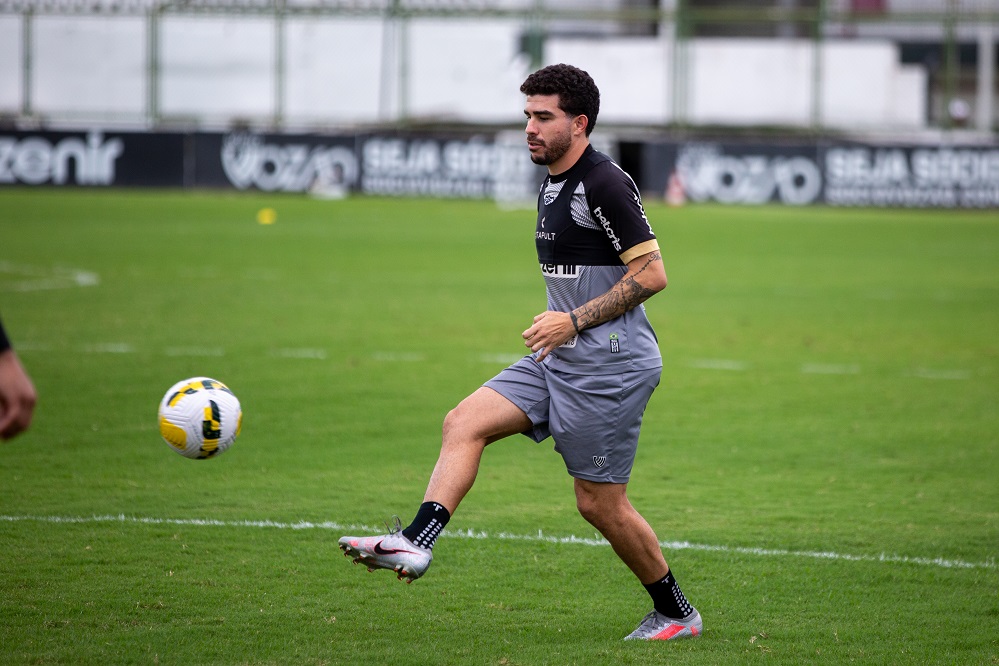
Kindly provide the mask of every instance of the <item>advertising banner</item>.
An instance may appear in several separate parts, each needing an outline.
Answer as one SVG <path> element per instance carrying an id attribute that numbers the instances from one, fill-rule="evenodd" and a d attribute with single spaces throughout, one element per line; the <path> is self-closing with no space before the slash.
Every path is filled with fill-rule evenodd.
<path id="1" fill-rule="evenodd" d="M 177 133 L 129 133 L 94 130 L 75 132 L 35 131 L 0 131 L 0 185 L 94 186 L 179 187 L 191 184 L 185 181 L 185 135 Z"/>
<path id="2" fill-rule="evenodd" d="M 971 148 L 842 145 L 826 147 L 822 152 L 825 179 L 824 202 L 836 206 L 914 207 L 971 208 L 999 207 L 999 148 Z"/>
<path id="3" fill-rule="evenodd" d="M 522 131 L 487 133 L 366 132 L 338 134 L 283 134 L 248 132 L 117 132 L 96 129 L 79 131 L 0 131 L 0 186 L 181 187 L 310 193 L 317 196 L 340 197 L 350 194 L 488 199 L 511 205 L 533 205 L 545 169 L 531 163 Z M 766 204 L 890 207 L 999 208 L 999 146 L 958 147 L 831 142 L 648 141 L 601 145 L 599 149 L 628 158 L 621 165 L 631 173 L 647 198 L 746 205 Z"/>
<path id="4" fill-rule="evenodd" d="M 692 141 L 683 143 L 655 143 L 644 145 L 640 185 L 645 191 L 690 201 L 735 204 L 780 203 L 790 205 L 826 204 L 833 206 L 976 208 L 999 207 L 999 147 L 954 147 L 857 144 L 793 144 L 729 143 Z"/>
<path id="5" fill-rule="evenodd" d="M 298 135 L 234 132 L 230 133 L 200 133 L 193 135 L 193 161 L 195 165 L 195 185 L 199 187 L 226 188 L 272 192 L 304 192 L 324 190 L 341 190 L 345 192 L 357 189 L 360 178 L 360 167 L 357 155 L 358 136 L 354 135 Z"/>
<path id="6" fill-rule="evenodd" d="M 486 198 L 504 202 L 535 201 L 544 171 L 531 163 L 522 132 L 501 132 L 497 134 L 464 136 L 388 136 L 372 135 L 364 138 L 360 148 L 361 170 L 360 191 L 365 194 L 395 196 L 429 196 L 443 198 Z"/>
<path id="7" fill-rule="evenodd" d="M 521 134 L 426 135 L 398 134 L 296 135 L 247 132 L 211 133 L 127 133 L 94 130 L 78 132 L 24 131 L 0 133 L 0 185 L 194 187 L 324 194 L 332 196 L 353 193 L 387 196 L 426 196 L 450 198 L 488 198 L 504 201 L 535 200 L 540 179 L 539 168 L 532 164 Z"/>

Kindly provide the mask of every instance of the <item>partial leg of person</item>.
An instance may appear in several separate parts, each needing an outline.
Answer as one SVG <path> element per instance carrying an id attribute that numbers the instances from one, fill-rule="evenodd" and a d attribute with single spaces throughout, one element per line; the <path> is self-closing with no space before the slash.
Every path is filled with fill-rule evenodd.
<path id="1" fill-rule="evenodd" d="M 403 529 L 397 518 L 396 527 L 390 534 L 373 537 L 341 537 L 339 547 L 357 563 L 365 564 L 369 570 L 383 568 L 395 571 L 400 579 L 410 582 L 425 574 L 432 560 L 432 550 L 437 538 L 462 500 L 473 485 L 485 446 L 510 435 L 526 431 L 532 427 L 532 422 L 523 411 L 493 389 L 481 387 L 448 413 L 444 421 L 441 451 L 428 485 L 422 504 L 410 525 Z"/>
<path id="2" fill-rule="evenodd" d="M 481 387 L 446 415 L 443 428 L 442 448 L 424 497 L 425 502 L 435 501 L 453 513 L 474 483 L 483 451 L 487 445 L 511 435 L 524 432 L 532 428 L 532 423 L 526 414 L 505 397 L 488 387 Z"/>
<path id="3" fill-rule="evenodd" d="M 608 540 L 615 552 L 636 576 L 652 597 L 654 608 L 643 620 L 639 627 L 625 640 L 667 640 L 684 637 L 696 637 L 702 633 L 702 621 L 696 609 L 686 600 L 664 558 L 656 534 L 648 523 L 631 504 L 626 493 L 626 483 L 601 483 L 575 478 L 575 488 L 578 512 Z"/>

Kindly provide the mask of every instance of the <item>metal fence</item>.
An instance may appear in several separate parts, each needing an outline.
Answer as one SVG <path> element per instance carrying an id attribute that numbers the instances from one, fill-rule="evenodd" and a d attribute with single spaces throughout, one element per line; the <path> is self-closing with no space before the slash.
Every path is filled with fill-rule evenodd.
<path id="1" fill-rule="evenodd" d="M 996 128 L 996 42 L 999 37 L 999 0 L 700 0 L 622 0 L 612 3 L 589 0 L 130 0 L 0 0 L 0 30 L 12 38 L 0 42 L 0 91 L 0 121 L 19 126 L 96 121 L 149 126 L 257 123 L 278 130 L 289 127 L 289 88 L 296 63 L 291 61 L 290 26 L 302 27 L 312 21 L 368 21 L 378 25 L 379 104 L 349 120 L 352 124 L 408 125 L 421 119 L 413 103 L 412 26 L 431 20 L 507 25 L 518 35 L 517 49 L 527 68 L 545 63 L 547 49 L 557 39 L 619 40 L 660 38 L 668 56 L 668 109 L 661 119 L 640 123 L 664 127 L 698 124 L 691 111 L 692 45 L 711 39 L 793 41 L 811 46 L 816 55 L 810 58 L 811 114 L 802 125 L 811 130 L 829 129 L 829 121 L 823 113 L 822 81 L 830 75 L 818 53 L 830 43 L 877 39 L 894 43 L 901 60 L 926 72 L 926 128 L 967 127 L 990 133 Z M 222 18 L 256 22 L 261 36 L 259 57 L 268 71 L 268 109 L 238 114 L 227 112 L 211 118 L 173 113 L 164 106 L 164 93 L 175 70 L 164 59 L 164 29 L 180 19 L 196 21 Z M 73 84 L 50 80 L 53 45 L 38 38 L 38 23 L 55 17 L 73 21 L 139 21 L 141 38 L 141 98 L 123 112 L 100 108 L 100 100 L 90 100 L 84 108 L 46 104 L 41 93 L 45 86 Z M 454 57 L 476 59 L 475 53 L 457 53 Z M 464 121 L 461 116 L 441 121 Z"/>

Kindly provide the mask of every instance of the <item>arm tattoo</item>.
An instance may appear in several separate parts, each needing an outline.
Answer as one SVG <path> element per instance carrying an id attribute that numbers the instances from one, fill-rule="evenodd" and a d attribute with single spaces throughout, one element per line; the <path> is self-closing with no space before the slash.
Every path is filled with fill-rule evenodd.
<path id="1" fill-rule="evenodd" d="M 618 317 L 642 303 L 657 292 L 642 285 L 636 278 L 652 264 L 661 260 L 660 252 L 654 252 L 649 255 L 647 262 L 633 274 L 629 272 L 606 293 L 593 299 L 579 308 L 575 312 L 574 323 L 578 323 L 578 330 L 594 326 Z"/>

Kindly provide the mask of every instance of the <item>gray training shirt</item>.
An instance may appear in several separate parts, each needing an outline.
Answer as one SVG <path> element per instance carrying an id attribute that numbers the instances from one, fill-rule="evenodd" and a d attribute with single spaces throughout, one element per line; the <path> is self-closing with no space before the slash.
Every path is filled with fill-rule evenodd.
<path id="1" fill-rule="evenodd" d="M 536 243 L 541 271 L 545 280 L 549 311 L 568 312 L 605 293 L 626 274 L 628 261 L 658 249 L 658 242 L 646 217 L 638 190 L 632 178 L 608 157 L 589 146 L 577 163 L 563 174 L 546 177 L 539 194 Z M 550 354 L 544 361 L 550 369 L 573 374 L 609 374 L 662 367 L 662 361 L 656 336 L 646 315 L 644 305 L 640 305 L 617 318 L 595 327 L 586 329 Z"/>

